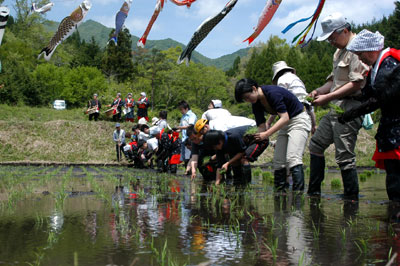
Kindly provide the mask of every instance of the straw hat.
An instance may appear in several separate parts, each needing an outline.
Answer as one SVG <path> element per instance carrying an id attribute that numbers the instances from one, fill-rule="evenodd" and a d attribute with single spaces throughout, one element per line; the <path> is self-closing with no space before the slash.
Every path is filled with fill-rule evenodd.
<path id="1" fill-rule="evenodd" d="M 288 66 L 286 62 L 284 61 L 277 61 L 279 62 L 275 62 L 272 67 L 273 75 L 272 80 L 275 80 L 276 77 L 279 72 L 283 70 L 290 70 L 294 73 L 296 73 L 296 70 L 293 68 Z"/>

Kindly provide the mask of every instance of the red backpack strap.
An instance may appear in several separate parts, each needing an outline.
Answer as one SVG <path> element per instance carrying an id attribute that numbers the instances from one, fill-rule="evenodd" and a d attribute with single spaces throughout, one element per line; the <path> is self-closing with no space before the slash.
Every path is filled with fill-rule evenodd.
<path id="1" fill-rule="evenodd" d="M 379 63 L 379 66 L 383 61 L 383 60 L 389 56 L 393 56 L 392 57 L 400 62 L 400 50 L 392 48 L 390 48 L 389 51 L 384 54 L 381 59 Z"/>

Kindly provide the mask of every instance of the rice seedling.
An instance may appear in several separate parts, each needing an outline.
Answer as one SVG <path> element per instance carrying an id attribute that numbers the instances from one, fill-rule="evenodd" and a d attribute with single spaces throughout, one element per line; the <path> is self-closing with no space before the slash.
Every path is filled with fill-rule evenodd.
<path id="1" fill-rule="evenodd" d="M 306 265 L 305 262 L 305 254 L 306 250 L 302 250 L 304 251 L 302 252 L 300 258 L 298 262 L 298 266 L 301 266 Z"/>
<path id="2" fill-rule="evenodd" d="M 74 255 L 74 266 L 78 266 L 79 265 L 78 262 L 78 254 L 75 250 Z"/>
<path id="3" fill-rule="evenodd" d="M 353 242 L 355 243 L 355 244 L 359 250 L 361 254 L 366 254 L 368 251 L 369 250 L 368 245 L 368 240 L 364 239 L 359 239 Z"/>
<path id="4" fill-rule="evenodd" d="M 312 223 L 313 233 L 314 239 L 319 239 L 320 231 L 320 227 L 315 225 L 314 221 L 312 219 Z"/>
<path id="5" fill-rule="evenodd" d="M 277 254 L 278 240 L 279 240 L 277 236 L 276 238 L 274 238 L 271 242 L 269 246 L 267 243 L 264 243 L 265 247 L 270 251 L 273 257 L 273 261 L 275 262 L 277 258 Z"/>
<path id="6" fill-rule="evenodd" d="M 331 180 L 331 185 L 332 189 L 339 189 L 341 186 L 341 180 L 337 178 L 335 178 Z"/>
<path id="7" fill-rule="evenodd" d="M 257 176 L 257 177 L 261 175 L 262 173 L 262 171 L 260 167 L 258 167 L 252 171 L 253 175 L 253 176 Z"/>
<path id="8" fill-rule="evenodd" d="M 366 182 L 367 178 L 367 174 L 365 173 L 360 173 L 359 176 L 359 180 L 362 182 Z"/>
<path id="9" fill-rule="evenodd" d="M 341 228 L 340 231 L 341 231 L 342 243 L 344 244 L 346 241 L 346 228 Z"/>

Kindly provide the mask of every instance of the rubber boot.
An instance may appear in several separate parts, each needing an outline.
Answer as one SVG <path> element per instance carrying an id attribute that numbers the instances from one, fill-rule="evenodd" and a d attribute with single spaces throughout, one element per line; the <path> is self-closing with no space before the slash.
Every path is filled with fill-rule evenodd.
<path id="1" fill-rule="evenodd" d="M 177 173 L 177 165 L 176 164 L 172 164 L 171 166 L 170 164 L 170 173 L 175 174 Z"/>
<path id="2" fill-rule="evenodd" d="M 277 191 L 281 191 L 285 192 L 286 190 L 286 177 L 287 175 L 286 168 L 281 168 L 283 169 L 275 170 L 274 173 L 274 182 L 275 190 Z"/>
<path id="3" fill-rule="evenodd" d="M 251 183 L 252 174 L 251 171 L 251 167 L 248 163 L 248 165 L 243 165 L 242 168 L 242 175 L 244 182 L 245 185 L 249 184 L 250 183 Z"/>
<path id="4" fill-rule="evenodd" d="M 241 165 L 239 166 L 232 166 L 233 178 L 233 184 L 236 185 L 243 185 L 244 183 L 242 172 L 242 167 Z"/>
<path id="5" fill-rule="evenodd" d="M 310 195 L 320 195 L 321 193 L 321 184 L 324 179 L 325 169 L 325 157 L 321 156 L 317 156 L 312 154 L 310 156 L 310 177 L 308 191 L 307 193 Z"/>
<path id="6" fill-rule="evenodd" d="M 386 171 L 386 188 L 389 200 L 395 201 L 400 203 L 400 161 L 398 160 L 384 160 L 384 163 Z"/>
<path id="7" fill-rule="evenodd" d="M 292 174 L 293 185 L 292 188 L 293 191 L 303 191 L 304 189 L 304 176 L 303 165 L 301 164 L 291 168 L 290 170 Z"/>
<path id="8" fill-rule="evenodd" d="M 343 170 L 341 170 L 343 184 L 344 186 L 344 198 L 346 199 L 353 200 L 358 200 L 359 188 L 357 172 L 357 171 L 354 167 L 353 169 Z"/>

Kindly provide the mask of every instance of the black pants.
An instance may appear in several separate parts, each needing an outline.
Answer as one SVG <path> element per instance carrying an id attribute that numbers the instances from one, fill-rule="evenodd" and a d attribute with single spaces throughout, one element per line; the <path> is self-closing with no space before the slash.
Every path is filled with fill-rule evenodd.
<path id="1" fill-rule="evenodd" d="M 94 117 L 95 122 L 96 121 L 98 121 L 99 113 L 95 112 L 97 113 L 89 114 L 89 121 L 92 121 Z"/>
<path id="2" fill-rule="evenodd" d="M 123 152 L 123 148 L 125 145 L 125 143 L 123 143 L 123 145 L 122 143 L 120 147 L 117 143 L 116 146 L 116 148 L 117 160 L 120 161 L 122 152 Z"/>
<path id="3" fill-rule="evenodd" d="M 384 160 L 384 163 L 386 171 L 387 176 L 386 177 L 386 186 L 387 192 L 389 199 L 393 201 L 400 202 L 400 160 Z"/>
<path id="4" fill-rule="evenodd" d="M 120 112 L 114 115 L 113 116 L 113 121 L 116 122 L 121 120 L 121 113 Z"/>

